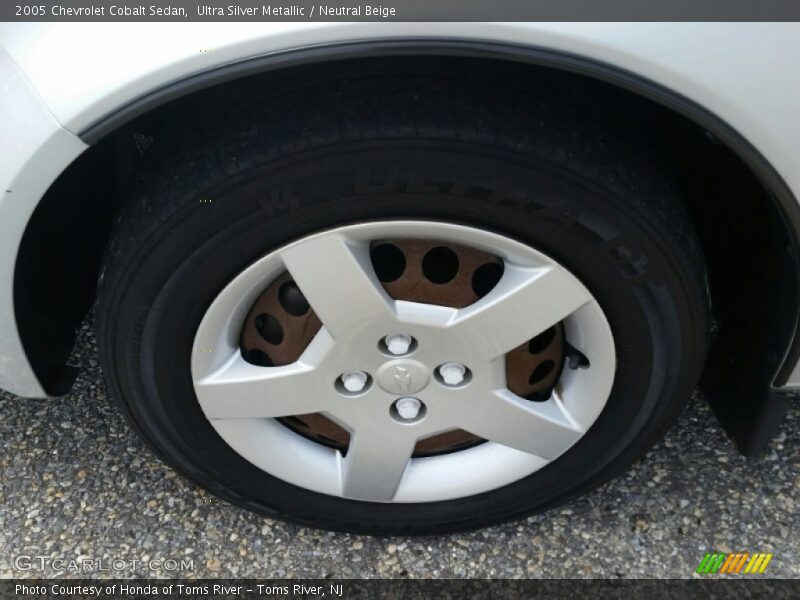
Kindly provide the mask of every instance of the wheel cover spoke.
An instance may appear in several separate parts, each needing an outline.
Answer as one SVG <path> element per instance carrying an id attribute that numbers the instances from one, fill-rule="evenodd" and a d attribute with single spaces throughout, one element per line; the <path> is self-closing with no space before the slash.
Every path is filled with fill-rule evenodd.
<path id="1" fill-rule="evenodd" d="M 337 339 L 343 339 L 369 321 L 394 319 L 393 301 L 382 288 L 371 265 L 368 244 L 354 241 L 343 235 L 333 232 L 318 236 L 292 246 L 281 253 L 282 260 L 307 300 L 331 335 Z"/>
<path id="2" fill-rule="evenodd" d="M 471 417 L 461 421 L 461 427 L 474 434 L 509 447 L 543 458 L 550 459 L 556 458 L 577 441 L 585 433 L 572 419 L 561 403 L 554 398 L 542 403 L 526 401 L 506 390 L 500 390 L 488 396 L 488 400 L 481 411 L 475 411 Z"/>
<path id="3" fill-rule="evenodd" d="M 224 365 L 209 375 L 195 382 L 195 391 L 200 405 L 209 419 L 233 418 L 269 418 L 316 412 L 328 408 L 326 389 L 319 367 L 330 354 L 333 347 L 332 339 L 324 335 L 318 335 L 297 362 L 281 367 L 262 368 L 246 362 L 238 352 L 234 353 Z"/>
<path id="4" fill-rule="evenodd" d="M 512 265 L 508 267 L 496 288 L 478 302 L 459 311 L 452 327 L 452 332 L 461 338 L 479 342 L 484 357 L 490 360 L 502 355 L 559 322 L 591 300 L 589 293 L 575 278 L 559 268 L 547 267 L 528 268 Z"/>
<path id="5" fill-rule="evenodd" d="M 357 431 L 352 435 L 346 457 L 342 460 L 342 490 L 344 496 L 368 501 L 389 501 L 393 498 L 408 464 L 416 442 L 416 437 L 407 433 L 399 435 L 384 435 L 380 430 L 364 428 Z"/>

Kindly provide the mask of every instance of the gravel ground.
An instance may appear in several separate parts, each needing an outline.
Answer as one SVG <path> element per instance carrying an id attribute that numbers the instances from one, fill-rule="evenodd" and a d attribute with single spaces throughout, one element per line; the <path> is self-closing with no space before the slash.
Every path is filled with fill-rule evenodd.
<path id="1" fill-rule="evenodd" d="M 84 369 L 70 397 L 56 401 L 21 400 L 0 392 L 0 577 L 41 577 L 58 573 L 51 568 L 28 570 L 15 569 L 15 558 L 21 555 L 71 559 L 102 559 L 107 568 L 115 558 L 136 566 L 117 572 L 59 572 L 65 576 L 190 577 L 493 577 L 690 577 L 705 552 L 712 548 L 725 552 L 744 550 L 776 553 L 767 571 L 773 576 L 800 577 L 800 407 L 795 407 L 765 456 L 748 460 L 737 454 L 703 401 L 697 397 L 667 437 L 626 474 L 573 503 L 526 520 L 471 533 L 438 537 L 381 539 L 319 531 L 264 518 L 214 499 L 153 457 L 125 425 L 106 395 L 90 326 L 86 324 L 72 362 Z M 164 559 L 192 560 L 193 570 L 169 571 L 162 566 Z"/>

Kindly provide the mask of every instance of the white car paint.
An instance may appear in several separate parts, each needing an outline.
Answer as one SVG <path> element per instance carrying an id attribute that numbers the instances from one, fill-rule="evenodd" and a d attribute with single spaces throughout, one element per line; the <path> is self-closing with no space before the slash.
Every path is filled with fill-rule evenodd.
<path id="1" fill-rule="evenodd" d="M 0 24 L 0 42 L 17 65 L 0 52 L 0 132 L 0 188 L 13 190 L 0 199 L 0 387 L 21 395 L 34 396 L 43 393 L 23 355 L 13 319 L 12 281 L 16 247 L 29 217 L 49 184 L 85 147 L 76 136 L 102 118 L 142 96 L 176 80 L 243 59 L 312 46 L 363 40 L 426 38 L 487 41 L 556 50 L 603 62 L 639 75 L 687 97 L 724 120 L 760 151 L 798 198 L 800 194 L 800 122 L 797 102 L 800 97 L 800 75 L 795 64 L 800 52 L 800 23 L 284 23 L 74 23 Z M 788 387 L 800 387 L 800 365 L 790 377 Z"/>
<path id="2" fill-rule="evenodd" d="M 38 201 L 65 167 L 88 147 L 78 137 L 61 127 L 36 94 L 24 75 L 4 51 L 0 49 L 0 156 L 0 387 L 23 397 L 43 397 L 45 392 L 33 372 L 26 356 L 17 330 L 13 300 L 13 278 L 17 251 L 28 220 Z"/>

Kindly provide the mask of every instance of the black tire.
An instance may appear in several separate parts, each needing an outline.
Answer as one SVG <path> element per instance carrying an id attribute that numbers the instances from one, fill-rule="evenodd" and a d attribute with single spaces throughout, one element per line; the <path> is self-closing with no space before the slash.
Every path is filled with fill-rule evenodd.
<path id="1" fill-rule="evenodd" d="M 703 257 L 677 187 L 655 151 L 628 128 L 587 118 L 554 96 L 509 92 L 502 97 L 461 82 L 409 77 L 401 81 L 365 77 L 340 84 L 328 83 L 233 108 L 222 119 L 198 121 L 202 126 L 165 132 L 156 141 L 113 235 L 99 292 L 98 331 L 103 367 L 112 393 L 133 426 L 164 459 L 182 473 L 224 499 L 265 514 L 317 527 L 380 534 L 424 534 L 469 529 L 514 518 L 555 505 L 594 488 L 631 464 L 661 436 L 692 393 L 707 349 L 709 322 Z M 409 218 L 457 222 L 502 233 L 540 249 L 576 274 L 601 304 L 612 327 L 618 351 L 618 372 L 607 406 L 590 431 L 558 460 L 520 481 L 477 496 L 438 503 L 386 504 L 346 500 L 301 489 L 258 470 L 227 446 L 206 421 L 193 392 L 189 364 L 194 333 L 209 304 L 227 282 L 268 251 L 309 233 L 352 222 Z"/>

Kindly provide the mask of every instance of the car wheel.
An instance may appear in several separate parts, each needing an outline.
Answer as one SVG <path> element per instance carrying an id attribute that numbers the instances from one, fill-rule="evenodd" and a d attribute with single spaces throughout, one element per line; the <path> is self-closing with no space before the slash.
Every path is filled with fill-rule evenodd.
<path id="1" fill-rule="evenodd" d="M 315 526 L 372 533 L 429 533 L 467 529 L 514 518 L 561 502 L 593 488 L 632 463 L 657 440 L 690 395 L 707 349 L 709 319 L 702 255 L 675 183 L 655 152 L 640 140 L 559 109 L 557 101 L 527 105 L 466 90 L 443 96 L 412 85 L 393 95 L 351 85 L 339 89 L 339 101 L 349 109 L 281 100 L 282 111 L 241 108 L 214 126 L 158 139 L 114 233 L 101 286 L 98 327 L 104 370 L 111 389 L 134 428 L 176 469 L 219 496 L 256 511 Z"/>

